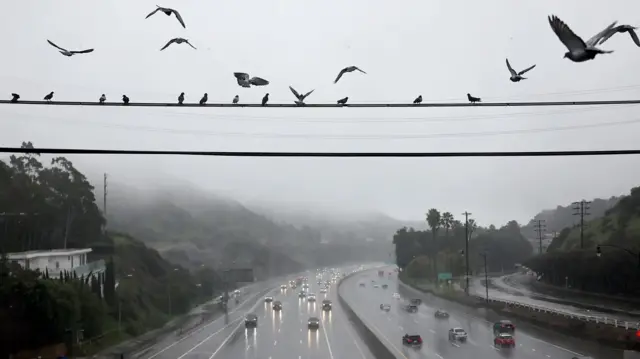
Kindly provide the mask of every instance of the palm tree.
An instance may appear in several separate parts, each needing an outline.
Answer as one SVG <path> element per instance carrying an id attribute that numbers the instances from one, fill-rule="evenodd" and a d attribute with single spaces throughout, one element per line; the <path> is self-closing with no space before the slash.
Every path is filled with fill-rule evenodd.
<path id="1" fill-rule="evenodd" d="M 432 234 L 434 241 L 436 238 L 437 232 L 440 227 L 441 223 L 441 215 L 440 213 L 437 209 L 433 208 L 431 209 L 430 209 L 426 215 L 426 220 L 428 225 L 431 229 Z"/>
<path id="2" fill-rule="evenodd" d="M 469 219 L 468 222 L 468 226 L 469 238 L 471 238 L 472 234 L 478 227 L 477 222 L 473 219 Z"/>
<path id="3" fill-rule="evenodd" d="M 448 237 L 448 231 L 451 229 L 454 222 L 454 218 L 452 214 L 449 212 L 443 212 L 441 218 L 441 224 L 442 226 L 445 230 L 445 236 Z"/>

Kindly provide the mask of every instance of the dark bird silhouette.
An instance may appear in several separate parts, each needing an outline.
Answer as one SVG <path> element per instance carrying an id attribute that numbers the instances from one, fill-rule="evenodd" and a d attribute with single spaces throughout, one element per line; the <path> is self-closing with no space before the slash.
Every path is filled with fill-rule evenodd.
<path id="1" fill-rule="evenodd" d="M 303 95 L 299 94 L 292 86 L 289 86 L 289 87 L 291 91 L 297 99 L 298 100 L 294 102 L 300 106 L 305 105 L 304 101 L 306 97 L 308 97 L 312 92 L 313 94 L 314 90 L 312 90 L 307 93 Z"/>
<path id="2" fill-rule="evenodd" d="M 177 10 L 169 8 L 162 7 L 155 5 L 158 7 L 144 18 L 146 19 L 153 15 L 159 11 L 163 12 L 165 15 L 170 16 L 174 14 L 177 19 L 183 27 L 183 28 L 187 28 L 180 14 Z"/>
<path id="3" fill-rule="evenodd" d="M 599 45 L 602 45 L 606 41 L 612 36 L 617 33 L 621 33 L 628 32 L 631 38 L 636 45 L 640 48 L 640 40 L 637 35 L 635 31 L 638 28 L 630 25 L 619 25 L 609 30 L 603 38 L 599 41 Z"/>
<path id="4" fill-rule="evenodd" d="M 516 72 L 511 66 L 508 59 L 506 59 L 506 64 L 511 74 L 510 79 L 513 82 L 518 82 L 526 78 L 522 77 L 521 75 L 522 75 L 534 68 L 535 68 L 535 64 L 526 69 L 523 70 L 519 72 Z"/>
<path id="5" fill-rule="evenodd" d="M 239 100 L 239 96 L 237 95 L 235 95 L 232 101 L 233 104 L 238 104 Z"/>
<path id="6" fill-rule="evenodd" d="M 12 97 L 11 102 L 13 103 L 17 103 L 20 98 L 20 95 L 15 93 L 11 93 Z"/>
<path id="7" fill-rule="evenodd" d="M 106 98 L 105 94 L 102 94 L 99 99 L 99 103 L 102 104 L 104 104 L 105 100 L 106 102 Z"/>
<path id="8" fill-rule="evenodd" d="M 205 105 L 208 100 L 208 95 L 209 94 L 205 93 L 199 102 L 200 105 Z"/>
<path id="9" fill-rule="evenodd" d="M 262 102 L 262 106 L 266 106 L 267 103 L 269 99 L 269 93 L 265 93 L 267 94 L 263 97 Z"/>
<path id="10" fill-rule="evenodd" d="M 123 95 L 122 98 L 123 103 L 126 105 L 128 105 L 130 101 L 131 100 L 127 97 L 129 96 Z"/>
<path id="11" fill-rule="evenodd" d="M 564 54 L 564 57 L 569 59 L 574 62 L 582 62 L 594 59 L 599 54 L 606 54 L 614 52 L 596 48 L 595 45 L 614 27 L 617 22 L 614 22 L 606 28 L 588 40 L 586 43 L 569 28 L 564 22 L 554 15 L 548 17 L 548 19 L 550 26 L 556 35 L 569 51 Z"/>
<path id="12" fill-rule="evenodd" d="M 51 41 L 47 40 L 48 43 L 59 50 L 60 53 L 68 57 L 70 57 L 76 54 L 81 54 L 90 53 L 94 51 L 94 49 L 89 49 L 77 51 L 71 51 L 63 48 L 55 44 Z"/>
<path id="13" fill-rule="evenodd" d="M 413 104 L 420 104 L 422 101 L 422 97 L 420 94 L 413 102 Z"/>
<path id="14" fill-rule="evenodd" d="M 346 98 L 343 98 L 337 101 L 337 104 L 343 105 L 347 105 L 346 104 L 348 100 L 348 97 L 344 97 Z"/>
<path id="15" fill-rule="evenodd" d="M 52 100 L 54 93 L 53 91 L 51 92 L 44 97 L 44 100 L 48 102 L 50 102 Z"/>
<path id="16" fill-rule="evenodd" d="M 467 95 L 469 102 L 473 103 L 480 102 L 481 102 L 481 98 L 475 97 L 474 97 L 468 93 L 467 94 Z"/>
<path id="17" fill-rule="evenodd" d="M 334 84 L 338 82 L 339 80 L 343 75 L 343 74 L 352 72 L 357 70 L 365 74 L 367 73 L 365 72 L 357 67 L 358 66 L 350 66 L 341 70 L 337 77 L 334 81 Z"/>
<path id="18" fill-rule="evenodd" d="M 252 77 L 250 78 L 249 74 L 240 72 L 234 72 L 234 76 L 236 77 L 238 85 L 242 87 L 248 88 L 252 86 L 250 85 L 257 86 L 264 86 L 269 84 L 269 81 L 266 80 L 259 77 Z"/>
<path id="19" fill-rule="evenodd" d="M 161 51 L 165 49 L 169 46 L 174 43 L 179 44 L 185 43 L 192 47 L 193 49 L 197 49 L 189 42 L 189 40 L 182 38 L 174 38 L 172 39 L 166 43 L 166 45 L 159 50 Z"/>
<path id="20" fill-rule="evenodd" d="M 185 97 L 185 93 L 183 92 L 179 95 L 178 99 L 178 103 L 181 105 L 183 104 Z"/>

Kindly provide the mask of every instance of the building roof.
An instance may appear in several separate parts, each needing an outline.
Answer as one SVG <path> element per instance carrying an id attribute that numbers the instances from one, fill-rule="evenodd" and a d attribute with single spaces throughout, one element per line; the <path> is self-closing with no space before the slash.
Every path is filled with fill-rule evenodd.
<path id="1" fill-rule="evenodd" d="M 37 250 L 21 252 L 7 253 L 7 258 L 11 260 L 22 259 L 28 259 L 40 257 L 66 256 L 81 254 L 92 252 L 92 248 L 83 248 L 81 249 L 65 249 L 43 250 Z"/>

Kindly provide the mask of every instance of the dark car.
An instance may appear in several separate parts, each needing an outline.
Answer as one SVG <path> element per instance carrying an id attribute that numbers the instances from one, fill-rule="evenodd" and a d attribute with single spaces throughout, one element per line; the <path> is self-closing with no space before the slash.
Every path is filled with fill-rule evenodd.
<path id="1" fill-rule="evenodd" d="M 388 288 L 388 284 L 383 284 L 382 287 L 383 289 L 387 289 Z"/>
<path id="2" fill-rule="evenodd" d="M 417 346 L 421 346 L 422 344 L 422 339 L 420 335 L 411 335 L 405 334 L 402 338 L 403 344 L 406 345 Z"/>
<path id="3" fill-rule="evenodd" d="M 510 334 L 506 333 L 501 333 L 494 338 L 494 346 L 498 348 L 511 348 L 515 347 L 515 341 L 514 337 Z"/>
<path id="4" fill-rule="evenodd" d="M 413 305 L 419 305 L 423 302 L 422 301 L 421 299 L 413 298 L 415 299 L 411 299 L 410 302 Z"/>
<path id="5" fill-rule="evenodd" d="M 328 311 L 330 311 L 332 308 L 332 302 L 329 300 L 323 300 L 322 303 L 322 309 Z"/>
<path id="6" fill-rule="evenodd" d="M 385 311 L 388 312 L 390 311 L 391 307 L 389 304 L 380 304 L 380 309 Z"/>
<path id="7" fill-rule="evenodd" d="M 300 292 L 298 295 L 299 298 L 304 298 L 306 297 L 306 293 L 304 292 Z"/>
<path id="8" fill-rule="evenodd" d="M 264 303 L 269 303 L 273 302 L 273 297 L 269 296 L 267 296 L 268 297 L 265 297 L 264 301 L 266 302 Z"/>
<path id="9" fill-rule="evenodd" d="M 407 312 L 414 313 L 418 311 L 418 307 L 416 305 L 410 304 L 408 306 L 407 304 L 404 308 Z"/>
<path id="10" fill-rule="evenodd" d="M 279 301 L 275 301 L 272 306 L 273 310 L 282 310 L 282 303 Z"/>
<path id="11" fill-rule="evenodd" d="M 249 328 L 252 327 L 254 328 L 257 327 L 257 323 L 258 319 L 257 315 L 253 314 L 247 314 L 245 317 L 245 327 Z"/>
<path id="12" fill-rule="evenodd" d="M 359 286 L 361 287 L 365 287 L 365 283 L 360 283 Z"/>
<path id="13" fill-rule="evenodd" d="M 434 313 L 434 317 L 437 318 L 441 319 L 445 319 L 449 318 L 449 314 L 446 312 L 442 310 L 438 310 Z"/>
<path id="14" fill-rule="evenodd" d="M 515 334 L 515 326 L 511 321 L 507 320 L 501 320 L 495 323 L 494 322 L 493 329 L 494 335 L 498 336 L 496 335 L 503 333 L 511 334 Z"/>
<path id="15" fill-rule="evenodd" d="M 316 317 L 310 317 L 308 320 L 308 328 L 311 329 L 318 329 L 320 326 L 320 320 Z"/>

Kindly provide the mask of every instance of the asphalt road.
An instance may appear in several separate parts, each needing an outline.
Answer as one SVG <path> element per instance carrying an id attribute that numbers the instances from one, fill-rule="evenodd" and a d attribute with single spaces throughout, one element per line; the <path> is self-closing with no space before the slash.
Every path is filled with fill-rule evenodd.
<path id="1" fill-rule="evenodd" d="M 516 348 L 509 351 L 495 349 L 492 344 L 493 340 L 492 324 L 484 319 L 477 310 L 443 300 L 428 294 L 422 293 L 399 282 L 395 273 L 390 277 L 378 278 L 376 271 L 366 271 L 344 281 L 340 289 L 342 295 L 356 313 L 398 358 L 479 359 L 492 359 L 501 357 L 519 359 L 569 359 L 578 355 L 590 355 L 596 359 L 613 359 L 622 358 L 622 352 L 534 327 L 525 323 L 516 322 Z M 447 334 L 449 329 L 455 327 L 463 327 L 470 337 L 467 343 L 453 343 L 448 340 Z M 421 334 L 425 345 L 420 349 L 407 348 L 402 345 L 401 338 L 405 334 Z M 401 305 L 410 298 L 421 298 L 422 302 L 417 313 L 408 313 L 402 310 Z M 436 309 L 445 309 L 450 315 L 449 320 L 438 320 L 433 317 Z M 391 312 L 385 312 L 379 309 L 380 304 L 391 304 Z M 388 283 L 389 289 L 374 288 L 372 280 L 379 284 Z M 392 298 L 393 292 L 399 292 L 401 299 Z M 361 282 L 365 282 L 365 287 L 358 287 Z"/>
<path id="2" fill-rule="evenodd" d="M 230 310 L 228 318 L 221 318 L 206 325 L 202 330 L 173 343 L 169 343 L 164 347 L 158 346 L 141 358 L 148 359 L 171 359 L 262 358 L 291 358 L 295 359 L 310 358 L 336 359 L 340 358 L 359 359 L 373 359 L 374 355 L 370 353 L 350 324 L 337 299 L 335 282 L 325 294 L 321 294 L 315 271 L 306 273 L 309 278 L 309 292 L 317 294 L 316 304 L 297 298 L 301 288 L 281 290 L 280 286 L 288 281 L 265 283 L 263 288 L 253 290 L 244 296 L 245 302 Z M 251 312 L 258 316 L 258 328 L 245 329 L 244 315 Z M 273 296 L 275 301 L 280 300 L 284 306 L 281 312 L 274 311 L 271 304 L 263 302 L 266 295 Z M 311 315 L 321 319 L 320 329 L 310 331 L 307 327 L 307 321 Z M 332 312 L 321 311 L 321 301 L 328 298 L 333 304 Z"/>

